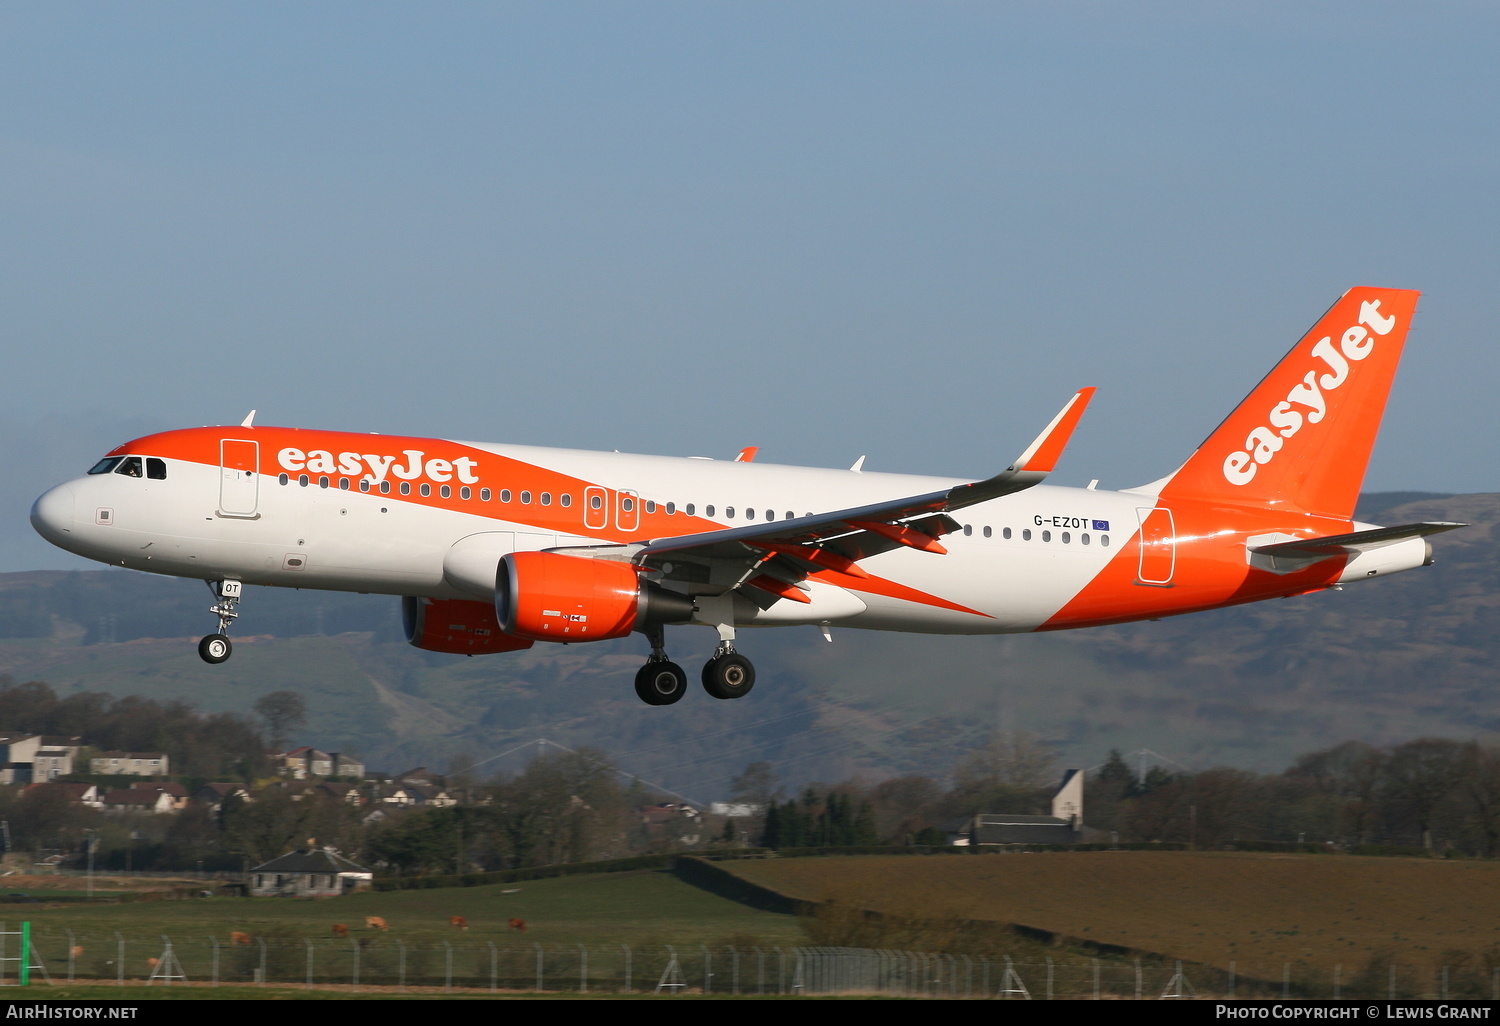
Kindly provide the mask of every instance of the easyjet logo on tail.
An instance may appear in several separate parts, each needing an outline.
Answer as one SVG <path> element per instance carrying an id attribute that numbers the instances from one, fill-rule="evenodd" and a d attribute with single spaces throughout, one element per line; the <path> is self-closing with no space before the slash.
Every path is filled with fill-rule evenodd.
<path id="1" fill-rule="evenodd" d="M 1243 449 L 1231 452 L 1223 462 L 1223 476 L 1231 484 L 1242 487 L 1254 478 L 1259 466 L 1270 463 L 1285 444 L 1307 424 L 1316 424 L 1324 420 L 1328 407 L 1328 393 L 1336 390 L 1348 380 L 1352 363 L 1363 361 L 1374 351 L 1377 336 L 1386 336 L 1395 326 L 1397 317 L 1380 315 L 1380 300 L 1362 301 L 1357 322 L 1343 332 L 1336 348 L 1330 335 L 1323 338 L 1311 349 L 1311 356 L 1325 363 L 1327 370 L 1311 369 L 1266 416 L 1270 426 L 1256 426 L 1246 437 Z"/>

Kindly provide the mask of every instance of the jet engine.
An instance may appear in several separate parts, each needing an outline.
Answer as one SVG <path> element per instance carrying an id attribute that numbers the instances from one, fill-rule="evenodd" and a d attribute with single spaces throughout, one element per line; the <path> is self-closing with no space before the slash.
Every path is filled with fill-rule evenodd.
<path id="1" fill-rule="evenodd" d="M 685 623 L 695 612 L 691 598 L 643 580 L 632 566 L 622 562 L 565 555 L 556 552 L 525 552 L 508 553 L 499 560 L 495 592 L 495 614 L 504 632 L 528 639 L 561 642 L 579 642 L 621 638 L 632 631 L 669 623 Z"/>
<path id="2" fill-rule="evenodd" d="M 408 596 L 402 598 L 402 618 L 407 641 L 414 646 L 429 651 L 470 655 L 515 651 L 531 648 L 533 640 L 509 635 L 502 630 L 491 604 L 477 601 L 421 598 Z"/>

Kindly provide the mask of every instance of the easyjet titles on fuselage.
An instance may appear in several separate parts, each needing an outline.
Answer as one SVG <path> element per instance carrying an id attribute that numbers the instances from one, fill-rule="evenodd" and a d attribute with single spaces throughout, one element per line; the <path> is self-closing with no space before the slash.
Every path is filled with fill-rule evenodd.
<path id="1" fill-rule="evenodd" d="M 277 455 L 278 465 L 290 473 L 337 474 L 351 477 L 368 476 L 375 484 L 384 481 L 388 472 L 399 480 L 409 481 L 424 477 L 436 483 L 446 483 L 456 478 L 462 484 L 477 484 L 480 478 L 473 472 L 478 462 L 465 456 L 453 459 L 427 458 L 423 450 L 403 449 L 405 462 L 400 464 L 401 456 L 339 452 L 336 457 L 330 450 L 304 450 L 288 447 L 280 450 Z"/>

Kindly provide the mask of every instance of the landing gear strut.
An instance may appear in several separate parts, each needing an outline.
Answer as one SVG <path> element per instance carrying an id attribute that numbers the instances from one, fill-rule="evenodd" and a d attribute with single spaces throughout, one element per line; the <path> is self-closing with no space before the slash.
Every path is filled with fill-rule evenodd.
<path id="1" fill-rule="evenodd" d="M 731 642 L 721 642 L 712 658 L 703 667 L 701 678 L 703 686 L 712 697 L 724 700 L 739 698 L 749 693 L 755 682 L 755 671 L 751 661 L 735 652 Z"/>
<path id="2" fill-rule="evenodd" d="M 651 655 L 635 677 L 636 693 L 644 703 L 657 706 L 673 704 L 682 698 L 687 688 L 687 676 L 681 667 L 669 659 L 664 648 L 664 630 L 659 624 L 644 631 L 652 645 Z M 725 700 L 743 697 L 754 687 L 755 671 L 751 661 L 736 652 L 733 645 L 734 629 L 732 625 L 718 625 L 720 640 L 713 657 L 703 667 L 701 679 L 704 688 L 712 697 Z"/>
<path id="3" fill-rule="evenodd" d="M 664 629 L 657 625 L 646 632 L 652 646 L 652 652 L 646 663 L 638 672 L 635 679 L 635 689 L 639 698 L 647 704 L 656 706 L 673 704 L 681 699 L 687 690 L 687 676 L 680 666 L 669 660 L 664 648 Z"/>
<path id="4" fill-rule="evenodd" d="M 242 595 L 242 582 L 235 580 L 207 581 L 217 601 L 209 610 L 219 618 L 218 632 L 201 638 L 198 648 L 200 657 L 207 663 L 218 664 L 230 658 L 232 646 L 227 634 L 230 625 L 238 615 L 236 607 Z"/>

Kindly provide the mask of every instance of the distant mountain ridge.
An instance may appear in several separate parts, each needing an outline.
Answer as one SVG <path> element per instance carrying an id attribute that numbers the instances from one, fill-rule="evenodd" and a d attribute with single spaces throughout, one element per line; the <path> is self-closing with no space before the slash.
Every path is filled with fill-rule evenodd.
<path id="1" fill-rule="evenodd" d="M 740 645 L 756 659 L 761 679 L 751 697 L 727 704 L 695 692 L 672 708 L 646 708 L 634 696 L 630 680 L 645 651 L 639 638 L 470 659 L 419 652 L 401 641 L 397 601 L 386 597 L 254 588 L 241 607 L 235 659 L 217 668 L 201 663 L 192 642 L 211 628 L 208 590 L 195 582 L 113 570 L 0 573 L 0 674 L 50 681 L 56 688 L 189 699 L 206 711 L 247 711 L 265 692 L 293 688 L 307 697 L 310 723 L 297 742 L 361 754 L 375 768 L 442 767 L 457 753 L 481 761 L 537 738 L 601 748 L 625 769 L 704 801 L 725 796 L 730 778 L 752 760 L 769 759 L 788 782 L 946 772 L 966 747 L 992 729 L 1028 729 L 1053 743 L 1068 766 L 1096 766 L 1110 749 L 1153 749 L 1193 769 L 1218 764 L 1278 770 L 1298 754 L 1353 738 L 1386 744 L 1428 734 L 1465 739 L 1500 732 L 1500 564 L 1495 560 L 1500 496 L 1385 493 L 1363 496 L 1357 517 L 1377 524 L 1452 519 L 1473 525 L 1434 540 L 1435 566 L 1330 592 L 1163 620 L 1047 635 L 955 638 L 835 630 L 832 646 L 812 630 L 746 631 Z M 685 628 L 668 632 L 669 649 L 686 666 L 707 657 L 709 633 Z M 516 755 L 485 763 L 483 770 L 518 768 Z"/>

